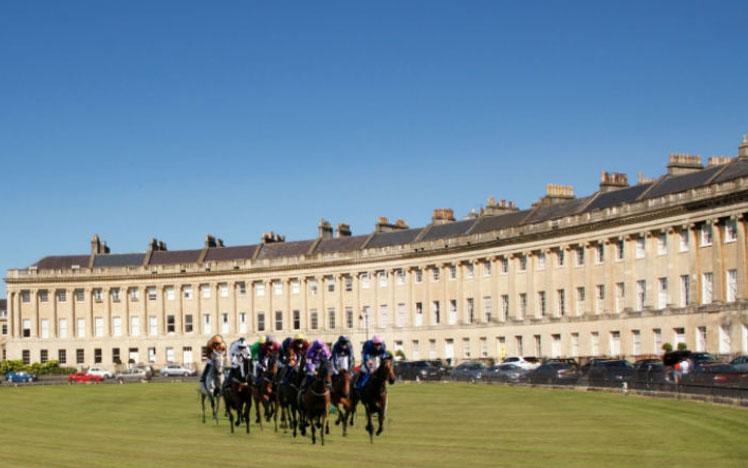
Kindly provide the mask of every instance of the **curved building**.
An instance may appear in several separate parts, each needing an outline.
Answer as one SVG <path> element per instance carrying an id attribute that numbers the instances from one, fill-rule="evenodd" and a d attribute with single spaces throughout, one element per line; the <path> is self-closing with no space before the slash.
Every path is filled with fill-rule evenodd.
<path id="1" fill-rule="evenodd" d="M 742 140 L 737 157 L 711 157 L 704 168 L 699 156 L 670 155 L 667 175 L 630 186 L 625 175 L 603 172 L 598 193 L 576 198 L 570 186 L 548 185 L 546 195 L 528 209 L 519 210 L 510 202 L 489 200 L 487 207 L 463 220 L 455 220 L 451 209 L 435 209 L 431 225 L 412 229 L 402 220 L 392 223 L 381 217 L 369 235 L 352 236 L 349 226 L 321 221 L 317 238 L 291 242 L 274 233 L 266 233 L 257 245 L 224 246 L 222 241 L 208 235 L 201 249 L 172 251 L 155 239 L 144 253 L 115 254 L 95 235 L 88 254 L 44 257 L 30 267 L 7 271 L 8 326 L 7 357 L 33 362 L 56 359 L 67 365 L 111 364 L 118 362 L 198 362 L 207 336 L 218 332 L 229 338 L 270 334 L 280 337 L 300 332 L 332 341 L 340 334 L 350 335 L 357 344 L 373 333 L 382 335 L 394 350 L 402 350 L 408 358 L 462 359 L 511 355 L 577 357 L 608 355 L 632 357 L 657 354 L 664 343 L 686 343 L 689 348 L 723 354 L 748 353 L 747 261 L 746 213 L 748 209 L 748 139 Z"/>

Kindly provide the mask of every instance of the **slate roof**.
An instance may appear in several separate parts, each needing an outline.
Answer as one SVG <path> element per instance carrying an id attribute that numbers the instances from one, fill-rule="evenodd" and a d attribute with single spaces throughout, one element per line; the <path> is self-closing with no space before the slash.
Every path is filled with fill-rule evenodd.
<path id="1" fill-rule="evenodd" d="M 266 244 L 262 244 L 260 252 L 257 258 L 260 259 L 266 259 L 283 257 L 305 255 L 309 250 L 315 241 L 313 240 L 301 240 L 303 241 L 282 242 Z"/>
<path id="2" fill-rule="evenodd" d="M 586 207 L 585 211 L 590 211 L 609 208 L 627 203 L 631 203 L 635 201 L 648 189 L 652 186 L 652 183 L 644 183 L 625 188 L 623 188 L 603 193 L 599 193 L 595 199 Z"/>
<path id="3" fill-rule="evenodd" d="M 717 175 L 713 182 L 718 183 L 725 182 L 736 178 L 748 176 L 748 160 L 735 160 L 729 164 L 724 167 L 724 171 Z"/>
<path id="4" fill-rule="evenodd" d="M 692 188 L 700 187 L 709 183 L 710 179 L 714 177 L 718 172 L 724 169 L 724 166 L 716 166 L 695 172 L 676 176 L 665 176 L 656 182 L 652 189 L 646 192 L 643 199 L 655 198 L 673 193 L 686 191 Z"/>
<path id="5" fill-rule="evenodd" d="M 87 269 L 90 257 L 89 255 L 68 255 L 66 256 L 48 256 L 41 259 L 31 266 L 37 267 L 39 270 L 45 269 L 49 270 L 64 269 L 69 269 L 76 265 Z"/>
<path id="6" fill-rule="evenodd" d="M 369 236 L 367 235 L 362 235 L 360 236 L 352 236 L 321 240 L 314 252 L 322 254 L 327 253 L 341 252 L 359 250 Z"/>
<path id="7" fill-rule="evenodd" d="M 422 230 L 424 228 L 416 228 L 414 229 L 407 229 L 381 233 L 376 233 L 366 246 L 367 249 L 372 248 L 381 248 L 412 243 Z"/>
<path id="8" fill-rule="evenodd" d="M 196 263 L 198 260 L 202 249 L 195 249 L 193 250 L 160 251 L 153 252 L 150 260 L 149 265 L 159 265 L 182 264 Z"/>
<path id="9" fill-rule="evenodd" d="M 523 224 L 528 224 L 561 218 L 579 213 L 594 196 L 589 196 L 587 197 L 579 198 L 556 204 L 544 206 L 538 206 L 528 217 L 523 220 Z"/>
<path id="10" fill-rule="evenodd" d="M 108 254 L 96 255 L 94 258 L 94 268 L 116 267 L 139 266 L 143 265 L 145 254 L 139 253 L 133 253 L 129 254 Z"/>
<path id="11" fill-rule="evenodd" d="M 426 233 L 421 237 L 420 241 L 430 241 L 453 237 L 457 237 L 463 235 L 476 223 L 476 219 L 470 219 L 468 220 L 457 221 L 441 224 L 431 225 Z"/>
<path id="12" fill-rule="evenodd" d="M 479 219 L 470 232 L 470 234 L 479 234 L 487 232 L 494 231 L 518 225 L 531 213 L 531 210 L 522 210 L 522 211 L 492 216 L 485 216 Z"/>
<path id="13" fill-rule="evenodd" d="M 244 245 L 240 246 L 235 246 L 215 248 L 209 248 L 204 261 L 213 261 L 217 262 L 222 261 L 228 261 L 244 259 L 251 259 L 258 247 L 258 245 Z"/>

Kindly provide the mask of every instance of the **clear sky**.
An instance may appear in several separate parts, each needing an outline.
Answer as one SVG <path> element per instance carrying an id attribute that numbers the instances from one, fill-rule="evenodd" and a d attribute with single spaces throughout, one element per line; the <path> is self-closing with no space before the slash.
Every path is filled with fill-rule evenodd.
<path id="1" fill-rule="evenodd" d="M 544 193 L 546 182 L 572 184 L 581 196 L 596 190 L 601 169 L 656 175 L 664 173 L 668 153 L 735 154 L 741 134 L 748 131 L 748 2 L 593 1 L 589 2 L 412 1 L 340 2 L 43 1 L 7 0 L 0 3 L 0 129 L 1 195 L 0 268 L 25 267 L 44 255 L 87 253 L 91 234 L 99 233 L 116 252 L 144 251 L 150 237 L 159 237 L 172 249 L 201 247 L 204 234 L 213 233 L 232 245 L 256 243 L 263 231 L 276 230 L 291 239 L 314 238 L 319 218 L 351 223 L 354 234 L 372 231 L 376 216 L 403 217 L 413 226 L 428 224 L 433 207 L 452 207 L 460 217 L 484 203 L 488 195 L 510 199 L 525 208 Z"/>

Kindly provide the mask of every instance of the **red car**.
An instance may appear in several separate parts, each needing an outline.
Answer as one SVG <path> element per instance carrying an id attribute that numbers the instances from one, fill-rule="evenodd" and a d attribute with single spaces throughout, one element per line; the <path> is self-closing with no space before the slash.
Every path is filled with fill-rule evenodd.
<path id="1" fill-rule="evenodd" d="M 68 383 L 98 383 L 104 381 L 104 377 L 97 375 L 88 374 L 84 371 L 83 371 L 72 374 L 68 375 L 67 379 Z"/>

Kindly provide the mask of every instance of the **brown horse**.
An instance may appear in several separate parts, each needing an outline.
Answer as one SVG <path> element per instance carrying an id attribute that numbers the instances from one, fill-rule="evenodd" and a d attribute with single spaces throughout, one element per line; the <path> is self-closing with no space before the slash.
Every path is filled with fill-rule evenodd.
<path id="1" fill-rule="evenodd" d="M 377 369 L 373 372 L 360 392 L 360 400 L 366 411 L 367 421 L 366 429 L 370 436 L 370 442 L 373 442 L 373 438 L 374 430 L 372 422 L 372 415 L 376 413 L 378 417 L 378 428 L 375 435 L 380 435 L 383 430 L 383 422 L 385 417 L 387 401 L 387 390 L 386 386 L 387 382 L 394 385 L 395 379 L 392 356 L 388 354 L 383 358 L 381 363 Z"/>
<path id="2" fill-rule="evenodd" d="M 316 374 L 311 383 L 308 384 L 304 392 L 299 394 L 300 408 L 300 422 L 301 434 L 305 435 L 306 426 L 310 426 L 312 433 L 312 443 L 316 445 L 316 430 L 320 429 L 321 446 L 324 445 L 324 439 L 325 433 L 329 433 L 329 427 L 327 424 L 327 416 L 329 412 L 331 397 L 330 386 L 331 388 L 331 380 L 330 363 L 324 359 L 320 364 Z"/>
<path id="3" fill-rule="evenodd" d="M 295 438 L 297 435 L 297 427 L 299 407 L 298 396 L 303 374 L 300 366 L 296 366 L 297 361 L 294 354 L 289 360 L 282 376 L 279 376 L 277 396 L 277 406 L 281 414 L 281 427 L 285 430 L 290 426 Z"/>
<path id="4" fill-rule="evenodd" d="M 276 389 L 276 376 L 278 368 L 276 357 L 271 357 L 268 362 L 267 368 L 262 371 L 257 382 L 253 387 L 253 398 L 255 403 L 256 415 L 256 421 L 262 431 L 261 405 L 264 410 L 264 417 L 268 423 L 271 417 L 274 417 L 274 427 L 276 433 L 278 429 L 277 413 L 276 409 L 277 399 L 275 395 Z"/>
<path id="5" fill-rule="evenodd" d="M 250 412 L 253 394 L 251 382 L 251 374 L 248 368 L 248 361 L 244 361 L 243 364 L 246 378 L 241 378 L 241 374 L 236 370 L 232 370 L 229 377 L 232 381 L 223 388 L 223 396 L 226 410 L 230 423 L 231 434 L 234 432 L 234 425 L 239 426 L 243 420 L 246 425 L 246 433 L 250 434 Z M 236 411 L 237 417 L 235 422 L 233 411 Z"/>
<path id="6" fill-rule="evenodd" d="M 351 373 L 347 370 L 341 369 L 337 375 L 333 378 L 332 397 L 332 402 L 337 412 L 337 418 L 334 425 L 340 425 L 342 422 L 342 430 L 343 436 L 347 436 L 347 428 L 349 424 L 349 415 L 352 416 L 352 411 L 354 403 L 352 392 L 352 378 Z M 351 424 L 352 426 L 352 417 Z"/>

